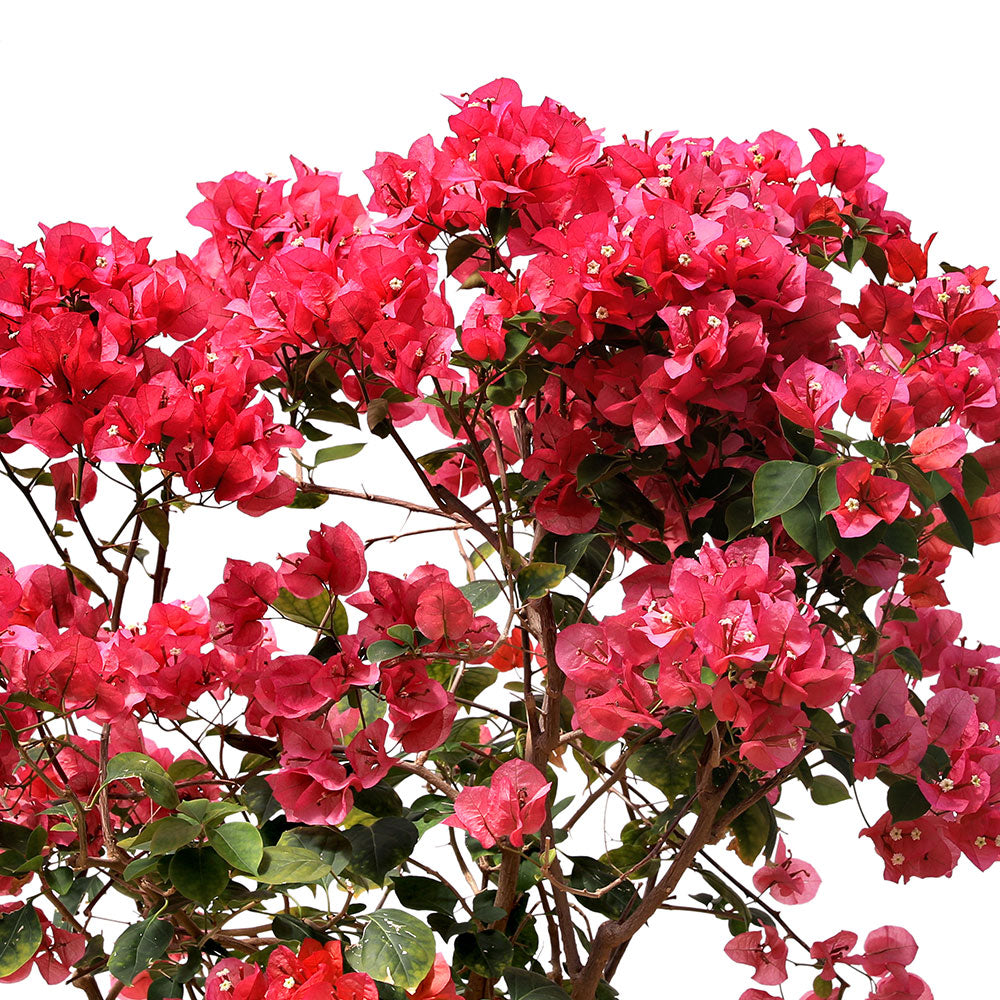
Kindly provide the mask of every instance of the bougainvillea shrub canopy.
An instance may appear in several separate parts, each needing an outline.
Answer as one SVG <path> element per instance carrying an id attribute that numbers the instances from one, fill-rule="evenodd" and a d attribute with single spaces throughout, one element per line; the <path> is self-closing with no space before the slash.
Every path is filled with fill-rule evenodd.
<path id="1" fill-rule="evenodd" d="M 987 870 L 1000 854 L 1000 649 L 967 639 L 942 581 L 953 551 L 1000 541 L 1000 310 L 986 267 L 928 264 L 931 236 L 915 233 L 873 179 L 883 160 L 863 147 L 815 130 L 802 144 L 774 130 L 740 142 L 653 132 L 615 142 L 555 99 L 533 104 L 503 78 L 455 99 L 446 137 L 375 155 L 365 198 L 341 191 L 338 177 L 293 159 L 288 179 L 236 173 L 203 185 L 188 220 L 207 234 L 195 255 L 152 260 L 145 240 L 73 222 L 47 227 L 31 246 L 0 245 L 0 462 L 10 497 L 38 527 L 38 563 L 18 567 L 0 555 L 0 978 L 74 984 L 92 999 L 328 1000 L 610 1000 L 625 949 L 648 922 L 713 915 L 728 926 L 726 953 L 752 980 L 741 1000 L 930 999 L 911 934 L 866 912 L 817 941 L 800 935 L 788 910 L 822 893 L 820 876 L 781 801 L 788 783 L 804 784 L 817 808 L 849 798 L 856 782 L 879 783 L 885 811 L 861 830 L 891 881 L 947 876 L 960 864 Z M 198 595 L 172 592 L 169 542 L 191 507 L 232 508 L 254 532 L 281 506 L 314 512 L 300 550 L 250 563 L 232 535 L 224 572 Z M 395 537 L 423 538 L 429 562 L 383 572 L 369 540 L 336 513 L 346 497 L 413 519 Z M 405 491 L 382 497 L 360 487 L 361 449 L 374 438 L 393 448 Z M 607 824 L 604 854 L 580 846 L 591 822 Z M 437 565 L 444 545 L 460 555 L 461 574 Z"/>

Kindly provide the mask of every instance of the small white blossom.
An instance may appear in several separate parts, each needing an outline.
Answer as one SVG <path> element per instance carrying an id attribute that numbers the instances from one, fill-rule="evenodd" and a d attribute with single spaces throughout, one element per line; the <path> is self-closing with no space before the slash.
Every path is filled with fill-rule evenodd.
<path id="1" fill-rule="evenodd" d="M 609 312 L 607 308 L 603 306 L 601 306 L 596 309 L 595 314 L 595 318 L 600 321 L 607 320 L 609 316 Z"/>
<path id="2" fill-rule="evenodd" d="M 389 282 L 389 287 L 394 291 L 399 291 L 403 286 L 403 282 L 401 278 L 397 277 L 393 277 Z"/>
<path id="3" fill-rule="evenodd" d="M 109 437 L 115 437 L 119 436 L 119 428 L 117 424 L 112 424 L 108 426 L 107 432 Z"/>
<path id="4" fill-rule="evenodd" d="M 715 316 L 709 316 L 706 322 L 709 327 L 714 329 L 720 327 L 722 324 L 722 320 Z"/>
<path id="5" fill-rule="evenodd" d="M 844 504 L 845 508 L 850 512 L 857 512 L 860 508 L 860 502 L 857 498 L 851 497 L 846 500 Z"/>
<path id="6" fill-rule="evenodd" d="M 740 248 L 745 248 L 751 246 L 751 239 L 745 236 L 741 237 L 737 240 L 737 246 Z"/>
<path id="7" fill-rule="evenodd" d="M 684 267 L 690 265 L 692 258 L 687 253 L 683 253 L 678 256 L 678 265 Z"/>

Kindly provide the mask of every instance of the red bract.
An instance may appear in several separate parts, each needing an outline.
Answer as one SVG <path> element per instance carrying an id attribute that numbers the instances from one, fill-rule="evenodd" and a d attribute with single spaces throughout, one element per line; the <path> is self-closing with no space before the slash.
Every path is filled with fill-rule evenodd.
<path id="1" fill-rule="evenodd" d="M 841 505 L 830 512 L 842 537 L 853 538 L 867 534 L 879 523 L 891 524 L 905 511 L 910 496 L 909 489 L 905 484 L 873 473 L 871 466 L 866 461 L 853 461 L 837 467 L 836 480 Z"/>
<path id="2" fill-rule="evenodd" d="M 525 761 L 513 760 L 500 765 L 493 774 L 488 787 L 466 787 L 455 800 L 455 815 L 445 820 L 445 824 L 464 829 L 478 840 L 486 848 L 492 847 L 499 838 L 507 838 L 514 847 L 523 847 L 525 836 L 536 832 L 541 828 L 546 816 L 546 797 L 551 786 L 537 769 Z"/>
<path id="3" fill-rule="evenodd" d="M 323 524 L 320 529 L 311 531 L 306 553 L 297 553 L 283 558 L 283 564 L 278 573 L 280 583 L 299 598 L 314 598 L 324 588 L 337 595 L 347 595 L 357 590 L 363 582 L 367 571 L 363 543 L 357 534 L 343 522 L 333 527 Z"/>
<path id="4" fill-rule="evenodd" d="M 451 1000 L 562 989 L 578 1000 L 602 996 L 635 927 L 675 899 L 679 875 L 707 883 L 689 902 L 730 921 L 728 953 L 760 982 L 742 1000 L 768 1000 L 791 968 L 812 963 L 805 1000 L 838 998 L 852 966 L 873 977 L 871 998 L 927 1000 L 930 990 L 908 970 L 917 946 L 902 928 L 880 927 L 857 953 L 849 930 L 808 945 L 758 902 L 806 903 L 820 884 L 815 868 L 787 853 L 781 795 L 789 781 L 808 785 L 816 803 L 845 795 L 830 769 L 884 791 L 887 811 L 864 832 L 892 880 L 949 875 L 963 856 L 983 871 L 1000 860 L 1000 648 L 969 640 L 944 588 L 953 548 L 1000 542 L 1000 306 L 986 267 L 928 269 L 929 246 L 874 182 L 880 156 L 817 131 L 815 153 L 775 130 L 742 140 L 653 131 L 604 145 L 602 132 L 553 98 L 532 105 L 514 81 L 500 78 L 459 96 L 444 135 L 375 156 L 368 209 L 331 174 L 293 159 L 291 180 L 237 173 L 203 185 L 189 219 L 208 234 L 195 253 L 160 260 L 116 230 L 63 223 L 22 249 L 0 241 L 0 457 L 54 554 L 17 569 L 0 555 L 0 896 L 1 971 L 99 988 L 94 972 L 109 967 L 129 999 L 197 988 L 208 954 L 207 998 L 247 1000 Z M 191 505 L 256 517 L 290 504 L 309 522 L 305 550 L 254 563 L 231 551 L 207 598 L 176 599 L 176 543 Z M 427 495 L 370 494 L 334 425 L 379 437 Z M 372 539 L 307 511 L 345 497 L 381 511 Z M 143 905 L 113 946 L 98 935 L 106 897 L 119 890 Z M 462 877 L 446 881 L 425 848 L 443 817 Z M 576 836 L 597 814 L 624 819 L 600 850 Z M 443 565 L 394 566 L 400 547 L 424 543 Z M 752 894 L 726 870 L 723 845 L 755 869 Z M 841 270 L 870 272 L 856 300 L 834 283 Z M 178 758 L 149 739 L 156 727 L 189 749 Z M 452 967 L 436 952 L 435 933 L 448 939 Z"/>
<path id="5" fill-rule="evenodd" d="M 774 898 L 780 902 L 791 904 L 805 903 L 814 898 L 819 888 L 820 880 L 815 868 L 807 863 L 792 857 L 787 852 L 783 838 L 779 837 L 776 857 L 774 863 L 763 866 L 754 873 L 753 882 L 758 892 L 769 891 Z"/>
<path id="6" fill-rule="evenodd" d="M 968 447 L 965 433 L 954 425 L 940 428 L 929 428 L 921 432 L 914 437 L 911 450 L 914 456 L 914 464 L 924 472 L 953 468 L 966 452 Z"/>
<path id="7" fill-rule="evenodd" d="M 725 947 L 726 954 L 734 961 L 752 966 L 754 970 L 752 978 L 763 985 L 778 985 L 787 979 L 786 963 L 788 948 L 776 929 L 769 925 L 762 931 L 749 931 L 735 936 Z"/>

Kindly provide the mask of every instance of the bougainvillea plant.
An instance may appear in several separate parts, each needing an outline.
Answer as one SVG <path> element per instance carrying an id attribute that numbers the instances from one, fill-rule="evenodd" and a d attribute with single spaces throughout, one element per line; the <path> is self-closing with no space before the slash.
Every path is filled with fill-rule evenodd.
<path id="1" fill-rule="evenodd" d="M 456 100 L 446 139 L 419 138 L 405 154 L 377 154 L 368 203 L 340 192 L 338 178 L 295 161 L 292 181 L 237 173 L 205 185 L 189 220 L 209 233 L 195 255 L 152 261 L 145 240 L 67 222 L 22 249 L 0 243 L 0 466 L 48 540 L 47 563 L 17 567 L 0 555 L 0 977 L 73 983 L 91 998 L 282 1000 L 603 999 L 632 939 L 660 910 L 701 911 L 729 923 L 728 958 L 749 967 L 745 999 L 929 998 L 909 932 L 896 926 L 831 927 L 825 940 L 803 938 L 786 912 L 821 888 L 780 800 L 789 782 L 804 785 L 819 806 L 850 797 L 854 782 L 883 782 L 885 812 L 863 831 L 892 881 L 947 875 L 961 862 L 985 869 L 1000 858 L 1000 649 L 966 641 L 941 581 L 953 550 L 1000 540 L 1000 307 L 984 268 L 928 265 L 928 252 L 872 180 L 881 157 L 815 131 L 812 156 L 777 131 L 743 142 L 651 133 L 613 143 L 554 99 L 527 105 L 514 82 L 500 79 Z M 203 596 L 169 591 L 169 541 L 189 507 L 232 507 L 254 519 L 285 505 L 317 511 L 302 550 L 252 564 L 234 553 Z M 435 554 L 456 544 L 467 579 L 428 563 L 400 575 L 369 569 L 374 544 L 332 513 L 348 496 L 420 522 L 403 529 Z M 418 494 L 371 496 L 351 473 L 371 437 L 392 448 Z M 609 846 L 597 857 L 581 831 L 597 821 Z M 834 276 L 853 271 L 843 302 Z"/>

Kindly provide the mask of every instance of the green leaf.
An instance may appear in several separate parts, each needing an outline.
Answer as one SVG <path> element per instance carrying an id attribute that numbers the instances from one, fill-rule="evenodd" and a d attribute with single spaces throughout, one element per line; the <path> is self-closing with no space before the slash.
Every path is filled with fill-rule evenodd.
<path id="1" fill-rule="evenodd" d="M 164 509 L 150 500 L 151 505 L 144 508 L 139 512 L 139 516 L 144 525 L 148 528 L 160 546 L 166 548 L 169 542 L 169 521 Z"/>
<path id="2" fill-rule="evenodd" d="M 414 647 L 416 640 L 414 629 L 410 626 L 405 624 L 398 624 L 386 628 L 386 634 L 396 642 L 408 647 Z"/>
<path id="3" fill-rule="evenodd" d="M 42 938 L 42 930 L 38 915 L 34 907 L 29 904 L 15 911 L 0 916 L 0 976 L 8 976 L 20 969 L 32 958 L 38 949 Z"/>
<path id="4" fill-rule="evenodd" d="M 306 599 L 296 597 L 286 589 L 282 589 L 271 607 L 287 620 L 315 629 L 323 627 L 338 635 L 343 635 L 349 630 L 346 610 L 338 599 L 334 599 L 331 611 L 331 596 L 325 591 L 314 597 Z"/>
<path id="5" fill-rule="evenodd" d="M 829 775 L 818 775 L 813 780 L 810 790 L 810 795 L 814 802 L 820 805 L 827 805 L 850 799 L 850 793 L 846 786 L 836 777 Z"/>
<path id="6" fill-rule="evenodd" d="M 370 826 L 354 826 L 343 832 L 351 844 L 352 852 L 348 872 L 364 885 L 383 885 L 387 874 L 408 858 L 416 845 L 418 838 L 417 828 L 412 822 L 401 817 L 386 817 L 378 820 Z"/>
<path id="7" fill-rule="evenodd" d="M 503 976 L 507 986 L 510 1000 L 567 1000 L 567 993 L 550 980 L 536 973 L 521 969 L 510 967 L 504 970 Z"/>
<path id="8" fill-rule="evenodd" d="M 116 755 L 109 760 L 107 768 L 107 781 L 138 777 L 146 794 L 156 803 L 167 808 L 175 808 L 179 802 L 179 796 L 173 783 L 162 766 L 147 755 L 137 752 L 125 752 Z"/>
<path id="9" fill-rule="evenodd" d="M 209 832 L 208 839 L 209 843 L 221 857 L 233 867 L 241 871 L 254 874 L 258 871 L 263 855 L 263 842 L 257 827 L 247 822 L 239 821 L 220 825 Z"/>
<path id="10" fill-rule="evenodd" d="M 895 821 L 902 822 L 917 819 L 925 814 L 930 808 L 929 804 L 915 781 L 908 779 L 901 779 L 890 786 L 887 793 L 887 807 Z"/>
<path id="11" fill-rule="evenodd" d="M 397 643 L 390 640 L 376 640 L 368 645 L 365 650 L 365 655 L 368 660 L 373 663 L 378 663 L 398 656 L 408 651 L 406 647 L 402 646 Z"/>
<path id="12" fill-rule="evenodd" d="M 962 488 L 966 498 L 970 505 L 981 499 L 989 485 L 988 475 L 979 460 L 973 454 L 966 454 L 962 461 Z"/>
<path id="13" fill-rule="evenodd" d="M 131 926 L 118 938 L 108 964 L 108 969 L 114 977 L 127 985 L 131 985 L 138 974 L 148 968 L 150 963 L 165 955 L 174 933 L 172 925 L 165 920 L 151 918 Z"/>
<path id="14" fill-rule="evenodd" d="M 476 933 L 466 932 L 458 935 L 455 940 L 453 966 L 464 966 L 487 979 L 497 979 L 503 974 L 503 970 L 513 958 L 513 947 L 505 935 L 499 931 L 493 929 Z M 505 916 L 506 911 L 500 910 Z"/>
<path id="15" fill-rule="evenodd" d="M 189 817 L 201 825 L 210 825 L 220 821 L 233 814 L 243 811 L 240 805 L 233 802 L 202 799 L 184 800 L 178 807 L 178 813 Z"/>
<path id="16" fill-rule="evenodd" d="M 153 832 L 149 849 L 152 855 L 161 855 L 170 854 L 187 845 L 199 835 L 199 826 L 179 816 L 168 817 L 153 824 Z"/>
<path id="17" fill-rule="evenodd" d="M 969 518 L 957 497 L 953 494 L 949 494 L 939 499 L 938 504 L 941 510 L 945 515 L 949 524 L 953 530 L 959 545 L 971 552 L 974 546 L 974 540 L 973 529 Z"/>
<path id="18" fill-rule="evenodd" d="M 913 526 L 907 521 L 901 518 L 886 527 L 882 541 L 893 551 L 907 558 L 918 559 L 918 538 Z"/>
<path id="19" fill-rule="evenodd" d="M 301 825 L 289 828 L 282 833 L 277 846 L 281 848 L 287 847 L 307 850 L 318 856 L 336 874 L 340 874 L 346 866 L 351 856 L 351 843 L 341 831 L 330 827 Z"/>
<path id="20" fill-rule="evenodd" d="M 448 914 L 452 914 L 458 898 L 454 891 L 446 885 L 436 879 L 424 876 L 398 876 L 393 879 L 393 888 L 401 905 L 411 910 L 427 910 Z"/>
<path id="21" fill-rule="evenodd" d="M 634 773 L 657 788 L 672 799 L 693 790 L 696 773 L 695 759 L 688 755 L 679 755 L 672 750 L 669 744 L 658 740 L 640 747 L 630 756 L 627 767 Z M 717 679 L 713 673 L 713 681 Z"/>
<path id="22" fill-rule="evenodd" d="M 873 440 L 862 440 L 854 442 L 854 447 L 856 451 L 865 457 L 873 461 L 885 461 L 887 456 L 884 446 L 880 442 Z"/>
<path id="23" fill-rule="evenodd" d="M 359 453 L 365 446 L 364 442 L 327 447 L 318 451 L 313 464 L 316 466 L 329 462 L 349 458 Z"/>
<path id="24" fill-rule="evenodd" d="M 610 515 L 617 513 L 626 521 L 632 521 L 662 533 L 664 526 L 664 516 L 662 510 L 653 503 L 626 474 L 617 474 L 613 478 L 595 483 L 592 489 L 600 504 L 603 518 L 616 523 Z"/>
<path id="25" fill-rule="evenodd" d="M 498 582 L 490 580 L 477 580 L 469 583 L 459 588 L 472 605 L 474 611 L 479 611 L 494 602 L 501 595 L 501 587 Z"/>
<path id="26" fill-rule="evenodd" d="M 257 872 L 254 876 L 258 882 L 269 884 L 310 884 L 318 882 L 331 874 L 331 866 L 316 853 L 308 849 L 286 846 L 264 848 L 261 863 Z"/>
<path id="27" fill-rule="evenodd" d="M 459 266 L 478 252 L 485 249 L 482 240 L 472 235 L 463 235 L 455 238 L 448 246 L 446 252 L 446 261 L 447 273 L 449 277 Z"/>
<path id="28" fill-rule="evenodd" d="M 574 867 L 568 879 L 569 884 L 576 889 L 597 892 L 603 890 L 617 879 L 620 873 L 603 862 L 584 856 L 571 858 Z M 579 905 L 612 919 L 619 919 L 633 900 L 638 901 L 636 891 L 631 882 L 626 881 L 597 897 L 579 896 L 576 901 Z"/>
<path id="29" fill-rule="evenodd" d="M 183 895 L 190 899 L 207 906 L 221 894 L 229 883 L 229 865 L 210 847 L 186 847 L 177 852 L 171 859 L 168 870 L 168 877 L 173 886 Z"/>
<path id="30" fill-rule="evenodd" d="M 518 573 L 516 581 L 518 593 L 524 602 L 542 597 L 562 582 L 566 574 L 566 567 L 556 563 L 532 562 Z"/>
<path id="31" fill-rule="evenodd" d="M 773 817 L 772 807 L 764 800 L 760 800 L 732 821 L 731 827 L 736 843 L 736 853 L 745 864 L 751 865 L 763 850 L 769 838 L 771 824 Z"/>
<path id="32" fill-rule="evenodd" d="M 384 908 L 370 914 L 358 946 L 350 952 L 351 965 L 358 971 L 366 973 L 375 979 L 409 990 L 416 989 L 434 964 L 436 950 L 434 934 L 426 924 L 413 915 L 400 910 Z"/>
<path id="33" fill-rule="evenodd" d="M 815 559 L 818 565 L 831 555 L 834 549 L 834 543 L 830 532 L 829 523 L 821 514 L 817 497 L 810 493 L 797 505 L 781 515 L 782 526 L 791 538 Z"/>
<path id="34" fill-rule="evenodd" d="M 841 501 L 836 480 L 836 468 L 830 468 L 823 471 L 819 477 L 817 493 L 821 512 L 825 515 L 840 506 Z"/>
<path id="35" fill-rule="evenodd" d="M 324 493 L 301 490 L 301 489 L 296 492 L 295 498 L 286 506 L 291 509 L 315 509 L 325 504 L 329 500 L 329 495 Z"/>
<path id="36" fill-rule="evenodd" d="M 816 467 L 808 464 L 788 461 L 772 461 L 764 464 L 757 471 L 753 480 L 754 526 L 779 515 L 791 509 L 803 500 L 817 475 Z"/>
<path id="37" fill-rule="evenodd" d="M 917 680 L 923 679 L 923 671 L 922 664 L 919 658 L 911 649 L 904 647 L 897 647 L 892 652 L 893 657 L 897 664 L 910 676 Z"/>
<path id="38" fill-rule="evenodd" d="M 888 274 L 888 263 L 886 254 L 882 247 L 873 242 L 869 242 L 864 250 L 863 259 L 878 282 L 883 285 Z"/>

